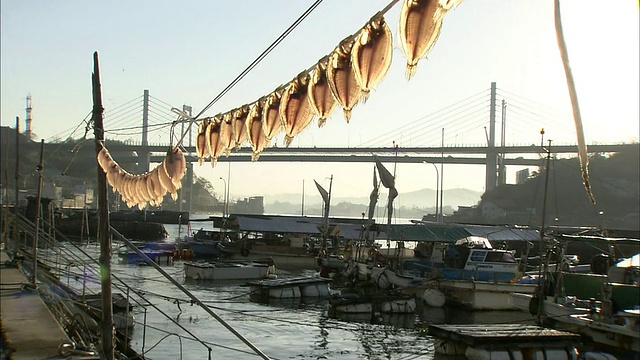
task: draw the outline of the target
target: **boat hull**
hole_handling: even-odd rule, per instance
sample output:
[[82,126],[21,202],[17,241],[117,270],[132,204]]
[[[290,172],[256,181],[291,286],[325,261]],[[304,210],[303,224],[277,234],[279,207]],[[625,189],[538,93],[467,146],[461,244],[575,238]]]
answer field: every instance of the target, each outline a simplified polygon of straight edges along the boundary
[[213,262],[209,263],[184,263],[185,277],[196,280],[239,280],[262,279],[267,277],[273,271],[272,266],[266,264],[252,263],[228,263]]
[[487,282],[457,281],[450,280],[448,281],[439,281],[437,285],[438,289],[445,295],[447,304],[456,305],[475,310],[516,310],[518,309],[514,303],[511,293],[517,292],[527,294],[532,294],[537,290],[537,285],[529,284],[491,283]]

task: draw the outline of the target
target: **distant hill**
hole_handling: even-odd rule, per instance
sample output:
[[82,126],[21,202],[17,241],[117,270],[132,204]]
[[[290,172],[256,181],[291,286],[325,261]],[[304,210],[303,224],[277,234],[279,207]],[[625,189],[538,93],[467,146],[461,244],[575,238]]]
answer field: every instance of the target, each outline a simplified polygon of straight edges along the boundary
[[[426,188],[417,191],[402,193],[396,198],[395,203],[396,207],[402,206],[408,208],[431,209],[435,208],[435,202],[436,190]],[[481,200],[482,192],[460,188],[450,189],[444,191],[443,198],[445,214],[448,208],[455,210],[460,206],[468,206],[475,205]],[[281,210],[285,204],[291,205],[295,209],[300,209],[301,204],[302,194],[292,194],[264,195],[265,203],[265,212],[276,212],[269,209],[276,209]],[[369,197],[336,197],[331,199],[332,206],[343,203],[355,205],[360,205],[365,208],[369,204]],[[305,208],[321,208],[321,196],[315,192],[305,195]],[[386,189],[381,189],[381,195],[378,201],[378,206],[384,206],[387,197],[386,193]]]

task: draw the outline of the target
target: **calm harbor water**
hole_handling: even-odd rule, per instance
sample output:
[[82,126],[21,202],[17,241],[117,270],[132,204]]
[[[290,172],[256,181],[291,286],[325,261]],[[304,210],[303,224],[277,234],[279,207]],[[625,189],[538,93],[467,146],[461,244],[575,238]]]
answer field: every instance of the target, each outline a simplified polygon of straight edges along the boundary
[[[426,327],[433,323],[498,323],[531,322],[531,316],[517,312],[470,312],[453,309],[420,307],[418,312],[412,315],[329,317],[327,300],[295,301],[281,301],[265,304],[250,301],[249,288],[242,282],[206,282],[185,280],[181,260],[162,268],[213,310],[217,315],[268,356],[274,359],[435,359],[434,339],[426,334]],[[122,265],[114,253],[112,272],[115,276],[141,292],[149,303],[136,304],[134,311],[137,323],[131,336],[131,346],[151,359],[216,359],[259,359],[256,354],[214,318],[198,306],[191,303],[188,297],[150,266]],[[89,276],[84,280],[78,276],[68,279],[72,287],[81,288],[84,283],[99,292],[100,285],[95,277]],[[178,236],[178,225],[166,225],[170,241]],[[91,243],[84,250],[97,258],[98,248]],[[192,223],[191,227],[194,231],[202,227],[210,227],[210,222]],[[113,293],[119,292],[126,296],[126,290],[117,288],[118,281],[114,280]],[[141,301],[140,297],[130,291],[131,300]],[[292,275],[313,274],[313,271],[306,270]],[[186,225],[179,232],[185,235]],[[169,319],[160,313],[168,314]]]

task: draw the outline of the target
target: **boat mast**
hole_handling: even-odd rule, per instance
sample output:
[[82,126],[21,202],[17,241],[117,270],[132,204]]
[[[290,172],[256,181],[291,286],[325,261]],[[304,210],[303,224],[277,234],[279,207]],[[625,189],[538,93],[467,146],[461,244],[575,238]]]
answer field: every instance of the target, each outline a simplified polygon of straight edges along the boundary
[[550,168],[551,150],[551,140],[548,140],[548,145],[546,149],[544,147],[544,142],[543,138],[544,134],[544,129],[541,129],[541,144],[544,150],[546,150],[547,155],[545,163],[545,180],[544,184],[543,197],[540,232],[540,239],[539,254],[540,262],[538,270],[539,271],[538,276],[539,281],[538,286],[538,310],[537,319],[539,324],[541,320],[541,310],[544,302],[546,285],[549,280],[547,276],[549,264],[549,254],[545,255],[544,267],[543,271],[542,257],[545,246],[544,242],[545,240],[545,223],[549,173]]

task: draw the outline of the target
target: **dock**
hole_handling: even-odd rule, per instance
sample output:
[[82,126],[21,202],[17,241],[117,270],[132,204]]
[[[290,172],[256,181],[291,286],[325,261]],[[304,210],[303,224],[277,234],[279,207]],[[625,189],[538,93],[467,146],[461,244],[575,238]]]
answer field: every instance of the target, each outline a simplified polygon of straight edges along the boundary
[[43,359],[60,357],[59,347],[63,344],[69,344],[71,341],[49,310],[36,290],[23,289],[23,284],[28,284],[28,278],[17,268],[9,266],[10,258],[4,251],[0,251],[0,277],[1,281],[0,296],[0,320],[2,324],[4,342],[2,348],[2,355],[14,360],[31,359]]
[[459,355],[464,354],[468,357],[479,358],[490,358],[498,356],[505,356],[510,359],[516,353],[539,353],[544,359],[551,354],[552,358],[565,358],[570,359],[576,352],[576,348],[582,340],[578,334],[535,326],[520,324],[442,324],[438,325],[429,325],[428,334],[437,338],[435,347],[436,353],[451,355]]
[[279,279],[257,280],[247,282],[251,289],[252,295],[261,298],[289,298],[312,297],[324,297],[330,295],[329,284],[333,280],[315,276],[299,276]]

